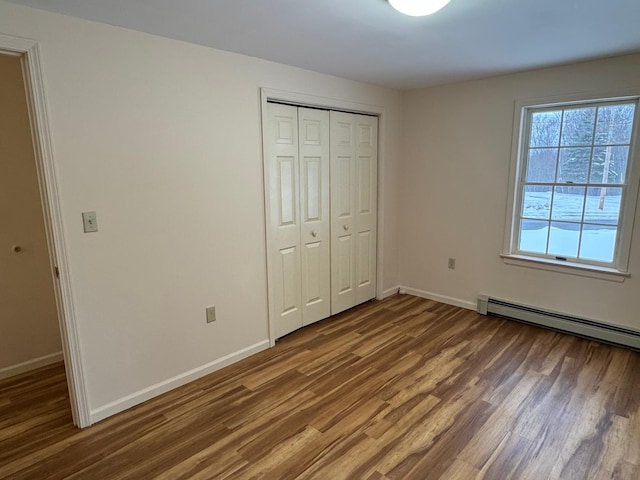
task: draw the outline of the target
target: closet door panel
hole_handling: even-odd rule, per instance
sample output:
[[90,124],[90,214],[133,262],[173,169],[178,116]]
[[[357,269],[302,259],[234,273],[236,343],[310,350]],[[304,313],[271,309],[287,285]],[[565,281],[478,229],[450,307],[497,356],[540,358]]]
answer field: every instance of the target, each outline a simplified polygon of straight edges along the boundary
[[300,202],[302,215],[301,236],[302,248],[301,269],[302,273],[301,284],[302,290],[303,324],[308,325],[331,315],[330,278],[330,220],[329,195],[329,112],[321,110],[298,108],[299,128],[300,192]]
[[358,304],[376,297],[377,206],[377,117],[357,115],[355,120],[356,126],[356,180],[355,184],[357,204],[356,213],[356,225],[358,242],[356,246],[356,286],[355,303]]
[[[360,292],[366,287],[375,283],[375,279],[372,273],[371,264],[370,260],[372,255],[374,240],[371,231],[366,231],[362,232],[358,232],[358,242],[356,247],[357,257],[357,287]],[[364,302],[370,298],[365,298]]]
[[299,288],[296,276],[299,272],[299,253],[296,247],[285,248],[280,250],[280,260],[278,263],[278,273],[277,277],[279,281],[278,290],[281,290],[281,299],[280,310],[281,316],[298,310],[299,302]]
[[335,314],[375,297],[376,291],[377,209],[377,118],[367,116],[303,108],[269,103],[267,113],[268,124],[265,130],[265,184],[268,196],[269,293],[273,335],[279,338],[301,327]]
[[301,327],[303,312],[300,283],[301,273],[300,210],[299,193],[298,115],[296,107],[268,103],[267,108],[268,123],[265,139],[265,152],[267,163],[267,186],[269,198],[268,220],[269,236],[269,255],[271,299],[271,315],[276,339]]
[[356,242],[353,237],[356,232],[356,191],[355,187],[356,171],[356,124],[354,115],[331,111],[331,118],[331,274],[331,313],[335,314],[352,307],[356,304],[356,265],[355,252]]
[[338,295],[348,295],[353,292],[354,288],[353,281],[353,258],[354,246],[352,240],[352,235],[342,235],[338,237],[336,247],[334,253],[336,257],[334,263],[336,274],[334,278],[335,282],[335,287]]

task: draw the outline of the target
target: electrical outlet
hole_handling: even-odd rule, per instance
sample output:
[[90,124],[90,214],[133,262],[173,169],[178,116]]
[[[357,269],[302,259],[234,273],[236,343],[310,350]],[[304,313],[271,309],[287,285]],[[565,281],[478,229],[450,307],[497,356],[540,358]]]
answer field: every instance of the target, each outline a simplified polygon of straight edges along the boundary
[[215,306],[211,306],[206,308],[206,319],[207,323],[211,323],[215,321],[216,321],[216,319]]
[[456,267],[456,259],[454,258],[448,258],[448,268],[451,269],[455,269]]

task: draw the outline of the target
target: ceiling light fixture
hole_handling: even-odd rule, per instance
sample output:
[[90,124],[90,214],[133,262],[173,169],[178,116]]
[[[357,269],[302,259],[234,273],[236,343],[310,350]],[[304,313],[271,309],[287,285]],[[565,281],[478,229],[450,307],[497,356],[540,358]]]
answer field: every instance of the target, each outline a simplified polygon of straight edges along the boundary
[[448,4],[451,0],[388,0],[392,7],[403,14],[411,16],[423,16],[430,15],[438,11]]

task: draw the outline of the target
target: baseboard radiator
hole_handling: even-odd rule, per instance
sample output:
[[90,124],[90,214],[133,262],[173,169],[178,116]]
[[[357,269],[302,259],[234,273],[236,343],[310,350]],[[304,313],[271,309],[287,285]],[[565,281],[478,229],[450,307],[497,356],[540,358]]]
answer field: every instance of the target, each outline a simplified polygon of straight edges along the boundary
[[479,295],[477,302],[477,311],[484,315],[491,314],[560,331],[571,333],[579,336],[640,350],[640,332],[624,328],[551,311],[498,299],[483,295]]

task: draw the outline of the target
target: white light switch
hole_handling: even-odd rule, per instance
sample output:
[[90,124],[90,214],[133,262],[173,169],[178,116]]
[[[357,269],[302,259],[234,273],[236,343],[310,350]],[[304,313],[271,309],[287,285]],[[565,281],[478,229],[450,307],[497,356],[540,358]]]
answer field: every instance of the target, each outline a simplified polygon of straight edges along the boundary
[[207,323],[211,323],[215,321],[216,321],[216,319],[215,306],[211,306],[206,308],[206,315]]
[[85,233],[97,232],[98,230],[97,221],[97,217],[96,212],[83,212],[82,214],[84,230]]

